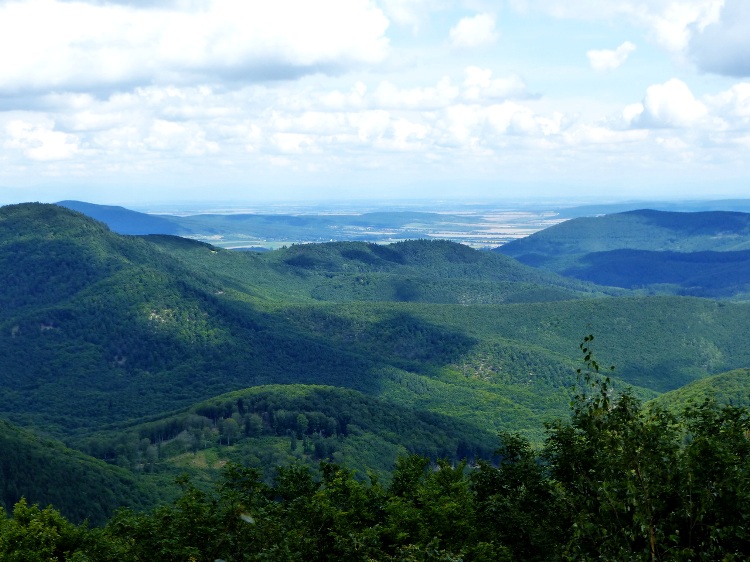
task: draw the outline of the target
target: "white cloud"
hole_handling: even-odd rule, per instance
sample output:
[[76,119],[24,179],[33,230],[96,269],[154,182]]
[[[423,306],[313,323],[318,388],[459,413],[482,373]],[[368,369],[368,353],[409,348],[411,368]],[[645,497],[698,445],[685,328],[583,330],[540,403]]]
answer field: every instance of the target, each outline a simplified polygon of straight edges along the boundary
[[[123,177],[134,183],[167,177],[213,185],[223,181],[254,185],[283,176],[287,182],[342,182],[362,171],[380,170],[382,179],[412,173],[455,178],[460,174],[499,173],[535,174],[559,166],[549,180],[569,173],[570,166],[598,165],[597,174],[656,168],[666,162],[689,170],[690,157],[707,146],[725,148],[729,154],[745,154],[750,133],[750,84],[739,83],[713,96],[696,98],[686,83],[674,79],[648,88],[641,102],[626,107],[619,121],[607,120],[597,105],[583,117],[554,99],[529,97],[525,84],[518,76],[494,76],[491,69],[473,65],[436,79],[422,80],[420,75],[384,80],[365,74],[331,83],[316,76],[289,83],[254,84],[230,88],[182,86],[147,86],[103,97],[69,93],[44,96],[42,106],[34,111],[0,113],[1,180],[6,183],[11,171],[34,165],[36,176],[88,173],[93,177]],[[703,162],[719,161],[720,150],[704,151]]]
[[584,124],[573,129],[569,132],[565,134],[564,141],[568,144],[576,146],[587,145],[620,145],[624,143],[629,144],[646,141],[648,137],[648,132],[644,130],[631,130],[621,131],[598,125]]
[[5,130],[7,137],[2,147],[21,150],[28,159],[39,161],[48,161],[70,159],[79,151],[78,140],[75,136],[54,130],[54,123],[32,123],[22,120],[13,120],[6,124]]
[[707,25],[695,28],[689,46],[690,57],[702,70],[732,76],[750,77],[750,3],[745,0],[725,0],[719,16]]
[[181,2],[153,8],[105,3],[68,2],[61,0],[23,0],[0,3],[0,92],[63,90],[79,91],[134,84],[167,83],[181,84],[225,78],[247,82],[296,77],[311,72],[342,70],[358,65],[383,61],[388,51],[388,40],[385,35],[389,20],[370,0],[276,0],[272,2],[238,2],[231,0],[206,0],[202,2]]
[[630,54],[636,50],[636,46],[629,41],[625,41],[614,50],[590,50],[586,53],[590,64],[593,69],[599,71],[610,70],[615,69],[622,65],[627,59]]
[[495,26],[495,16],[487,13],[482,13],[471,17],[463,17],[449,32],[449,37],[451,45],[458,48],[475,48],[490,45],[496,42],[499,36]]
[[647,128],[672,127],[686,127],[694,125],[709,114],[706,106],[695,98],[687,85],[679,79],[671,79],[664,83],[653,85],[647,88],[646,94],[640,107],[633,105],[626,108],[623,116],[632,126]]
[[435,0],[379,0],[385,13],[392,21],[399,25],[411,27],[414,32],[418,32],[423,23],[431,11],[441,7],[442,2]]
[[487,69],[474,66],[469,66],[464,69],[464,80],[459,86],[448,76],[444,76],[432,86],[403,88],[388,80],[381,81],[375,89],[371,90],[361,82],[356,83],[348,93],[337,90],[318,95],[312,94],[308,95],[308,101],[317,97],[317,102],[331,110],[347,110],[373,108],[396,110],[415,110],[426,111],[444,108],[461,100],[477,103],[483,103],[507,99],[523,99],[531,97],[526,84],[522,78],[514,74],[508,76],[495,78],[491,69]]
[[288,154],[292,154],[313,151],[319,151],[316,145],[315,139],[313,135],[294,133],[276,133],[272,135],[272,143],[277,147],[280,152]]
[[530,137],[545,137],[558,134],[562,128],[562,114],[556,113],[550,116],[546,116],[537,114],[529,108],[514,102],[506,102],[493,105],[487,108],[486,113],[487,121],[497,132]]
[[512,0],[511,5],[521,12],[537,11],[562,19],[597,20],[613,20],[625,18],[646,29],[655,42],[673,53],[682,53],[687,49],[693,33],[701,30],[717,20],[721,9],[725,2],[745,2],[745,0],[622,0],[618,1],[584,0]]
[[344,93],[338,90],[329,91],[320,95],[319,99],[323,106],[332,109],[343,109],[349,107],[363,108],[365,98],[368,88],[362,81],[357,81],[354,85],[349,92]]
[[392,120],[384,135],[378,138],[374,145],[378,148],[387,150],[410,151],[414,151],[424,148],[423,142],[430,132],[430,128],[422,124],[411,121],[405,118],[397,118]]
[[492,70],[471,66],[465,69],[464,91],[463,94],[465,99],[470,100],[492,100],[529,97],[527,86],[521,77],[514,75],[502,78],[492,78]]
[[459,88],[453,85],[449,77],[444,77],[433,87],[402,89],[387,81],[381,82],[373,94],[373,102],[377,107],[386,108],[408,108],[425,110],[443,107],[453,102],[459,95]]
[[734,130],[744,130],[750,133],[750,83],[745,82],[736,84],[729,89],[714,96],[707,96],[707,103],[715,114],[726,124],[727,129]]
[[658,8],[654,10],[647,4],[636,5],[631,11],[635,19],[639,20],[649,28],[657,42],[670,51],[677,53],[682,53],[688,48],[693,32],[697,29],[701,29],[715,21],[725,0],[685,0],[669,2],[665,6],[660,2],[656,3]]

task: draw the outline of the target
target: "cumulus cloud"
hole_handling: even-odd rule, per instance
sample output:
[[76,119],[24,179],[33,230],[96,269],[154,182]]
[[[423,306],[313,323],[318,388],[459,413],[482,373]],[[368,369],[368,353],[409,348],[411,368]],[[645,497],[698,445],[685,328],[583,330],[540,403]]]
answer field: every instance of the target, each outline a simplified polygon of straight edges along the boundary
[[646,141],[648,138],[648,131],[642,130],[616,130],[600,125],[583,124],[565,133],[563,138],[563,142],[569,145],[575,146],[588,145],[619,145],[624,143],[629,144]]
[[590,50],[586,53],[590,64],[593,69],[599,71],[610,70],[615,69],[622,65],[627,59],[630,54],[636,50],[635,45],[629,41],[625,41],[614,50]]
[[647,88],[645,96],[641,104],[632,105],[627,107],[623,115],[626,121],[635,127],[644,128],[677,127],[686,127],[694,124],[708,114],[706,106],[695,98],[687,85],[679,79],[671,79],[664,83],[653,85]]
[[516,75],[500,78],[492,78],[492,70],[471,66],[465,69],[464,91],[463,94],[464,98],[471,101],[486,100],[492,100],[529,97],[527,86],[521,77]]
[[452,46],[458,48],[475,48],[490,45],[496,42],[499,36],[495,26],[495,16],[487,13],[482,13],[471,17],[463,17],[449,32],[449,38]]
[[363,82],[358,82],[347,92],[336,90],[306,97],[308,102],[319,103],[330,110],[345,110],[373,108],[393,110],[411,110],[426,111],[440,109],[459,102],[484,103],[509,99],[528,99],[532,97],[524,80],[519,76],[514,74],[495,78],[491,69],[469,66],[464,69],[464,79],[460,83],[455,81],[449,76],[443,76],[434,85],[406,88],[400,87],[390,80],[383,80],[373,89],[367,87]]
[[12,120],[5,126],[6,139],[3,144],[4,148],[21,150],[28,159],[39,161],[63,160],[74,157],[79,149],[78,140],[75,136],[54,130],[54,125],[50,123],[37,124],[21,120]]
[[594,0],[511,0],[511,5],[520,12],[538,11],[558,18],[586,20],[612,20],[625,18],[646,29],[653,40],[664,48],[674,53],[683,53],[688,47],[694,33],[703,29],[716,21],[725,2],[743,3],[745,0],[624,0],[616,2],[605,2]]
[[719,16],[715,21],[702,27],[695,27],[689,47],[689,53],[691,58],[702,70],[730,76],[743,77],[750,77],[750,3],[745,0],[725,0]]
[[534,173],[553,162],[565,167],[574,161],[619,162],[630,168],[665,159],[684,165],[685,158],[707,143],[745,150],[750,133],[750,84],[740,83],[718,94],[697,99],[685,83],[675,79],[648,87],[641,102],[628,107],[618,123],[557,109],[549,100],[529,97],[523,80],[514,76],[494,76],[491,69],[471,65],[462,71],[420,86],[414,79],[405,84],[394,77],[389,81],[337,80],[338,90],[326,82],[311,79],[292,83],[252,84],[229,89],[188,86],[149,86],[101,97],[72,93],[44,95],[42,110],[0,114],[1,179],[34,159],[37,173],[73,174],[85,169],[87,174],[133,178],[134,169],[144,177],[201,177],[208,183],[227,177],[241,183],[251,176],[256,183],[265,172],[270,179],[285,171],[335,179],[356,170],[380,169],[399,174],[406,168],[434,174],[439,162],[448,175],[514,160],[521,163],[516,169]]
[[388,81],[381,82],[373,94],[373,101],[378,107],[387,108],[395,108],[430,109],[444,107],[454,101],[460,94],[459,88],[453,84],[449,77],[444,77],[433,87],[428,87],[404,89],[400,88]]
[[272,2],[236,2],[232,0],[205,0],[201,2],[176,2],[156,7],[133,2],[117,4],[107,3],[67,2],[60,0],[22,0],[0,3],[0,93],[54,90],[83,90],[136,84],[165,83],[182,84],[219,78],[247,82],[297,77],[306,73],[323,71],[336,72],[358,65],[383,61],[388,51],[387,18],[370,0],[323,0],[316,2],[301,0],[276,0]]
[[738,130],[749,132],[750,126],[750,83],[745,82],[733,85],[730,89],[713,96],[707,96],[707,104],[713,113],[722,120],[728,130]]
[[677,2],[670,2],[665,5],[661,2],[655,2],[656,6],[638,5],[631,10],[632,17],[648,27],[656,41],[667,49],[675,53],[683,53],[688,47],[695,30],[700,30],[709,25],[717,19],[724,0],[684,0]]

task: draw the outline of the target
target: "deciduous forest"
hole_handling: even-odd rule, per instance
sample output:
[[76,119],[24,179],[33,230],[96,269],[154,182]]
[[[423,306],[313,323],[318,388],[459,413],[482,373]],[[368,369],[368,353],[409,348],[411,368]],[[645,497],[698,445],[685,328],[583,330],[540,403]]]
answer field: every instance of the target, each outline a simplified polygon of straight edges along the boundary
[[[357,241],[293,245],[268,252],[239,252],[172,235],[121,235],[82,214],[55,205],[23,204],[0,209],[0,560],[466,560],[741,560],[749,557],[748,526],[750,319],[741,275],[721,280],[724,264],[741,262],[750,240],[744,214],[729,223],[712,214],[667,215],[638,212],[590,223],[571,220],[533,235],[504,255],[442,240],[411,240],[385,245]],[[631,277],[652,261],[695,263],[710,282],[697,281],[695,267],[667,267],[674,278],[613,281],[621,251],[636,251],[622,263]],[[598,356],[616,365],[615,371],[599,367]],[[680,249],[658,242],[681,238]]]

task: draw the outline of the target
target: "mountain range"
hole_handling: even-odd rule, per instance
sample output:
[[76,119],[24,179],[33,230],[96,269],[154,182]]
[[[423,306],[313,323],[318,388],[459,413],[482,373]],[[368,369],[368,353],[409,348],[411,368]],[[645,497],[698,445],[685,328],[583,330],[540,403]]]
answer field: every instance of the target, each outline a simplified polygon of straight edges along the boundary
[[[7,434],[18,436],[6,450],[40,452],[87,467],[75,475],[78,487],[113,479],[123,483],[108,504],[87,510],[86,503],[51,495],[49,480],[27,480],[22,489],[18,469],[3,470],[3,501],[7,508],[21,493],[39,502],[52,501],[70,518],[100,520],[117,504],[150,505],[169,495],[172,477],[184,471],[209,481],[228,459],[259,468],[271,479],[274,465],[332,459],[365,473],[369,469],[386,477],[396,457],[413,451],[434,458],[491,458],[499,431],[518,431],[539,443],[544,437],[544,422],[566,415],[580,360],[578,346],[584,336],[593,332],[600,361],[614,364],[613,383],[647,400],[688,389],[691,397],[710,394],[713,378],[728,370],[739,387],[750,363],[750,322],[740,287],[747,278],[738,264],[734,282],[724,285],[721,300],[688,296],[683,286],[697,278],[632,287],[571,274],[594,255],[616,252],[674,253],[705,263],[707,253],[740,258],[747,250],[750,222],[743,213],[667,213],[640,211],[589,219],[572,219],[489,253],[442,240],[414,240],[385,245],[358,242],[294,245],[269,252],[238,252],[167,234],[118,235],[103,223],[59,205],[25,204],[0,207],[0,412]],[[72,469],[54,468],[60,479]],[[706,280],[704,291],[716,291]]]

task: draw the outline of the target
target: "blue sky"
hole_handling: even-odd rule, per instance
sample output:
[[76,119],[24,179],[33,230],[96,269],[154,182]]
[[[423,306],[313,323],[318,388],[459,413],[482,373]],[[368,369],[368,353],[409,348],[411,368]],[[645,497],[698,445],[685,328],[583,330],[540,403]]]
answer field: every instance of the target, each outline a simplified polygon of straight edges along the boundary
[[500,1],[400,0],[168,0],[0,0],[0,202],[73,199],[119,204],[218,199],[241,201],[300,199],[453,198],[714,198],[750,196],[750,3],[745,0],[515,0]]

